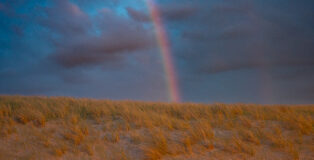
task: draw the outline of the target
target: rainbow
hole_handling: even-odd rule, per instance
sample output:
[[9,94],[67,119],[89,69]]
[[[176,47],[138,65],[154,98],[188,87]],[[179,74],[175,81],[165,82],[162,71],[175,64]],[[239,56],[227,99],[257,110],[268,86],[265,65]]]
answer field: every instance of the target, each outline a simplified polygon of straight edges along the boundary
[[172,58],[171,48],[163,23],[162,18],[157,5],[155,4],[154,0],[146,0],[147,5],[151,16],[152,21],[154,25],[156,36],[160,49],[162,57],[163,64],[164,70],[166,76],[166,80],[168,91],[168,95],[169,101],[174,102],[179,102],[181,101],[180,94],[176,72],[174,62]]

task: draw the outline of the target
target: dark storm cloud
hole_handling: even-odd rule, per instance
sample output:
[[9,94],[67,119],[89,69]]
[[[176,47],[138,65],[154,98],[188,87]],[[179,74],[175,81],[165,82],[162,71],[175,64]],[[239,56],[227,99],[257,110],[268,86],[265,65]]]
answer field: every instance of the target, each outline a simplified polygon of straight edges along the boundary
[[[235,99],[253,99],[257,97],[261,98],[260,103],[307,103],[306,99],[314,99],[313,94],[308,94],[312,91],[302,93],[302,90],[307,87],[311,88],[313,80],[312,75],[314,64],[314,24],[313,17],[314,3],[311,1],[264,1],[260,0],[250,1],[245,0],[239,1],[215,1],[199,2],[200,6],[196,14],[181,22],[178,22],[174,25],[167,22],[167,27],[174,33],[181,33],[180,37],[172,37],[173,50],[179,64],[182,85],[189,89],[193,88],[197,91],[190,92],[187,96],[201,97],[203,95],[210,97],[214,100],[218,99],[222,96],[226,96],[226,92],[234,94],[243,93],[242,98],[239,97]],[[194,81],[194,83],[199,83],[201,87],[196,85],[188,87],[192,82],[187,81]],[[253,89],[256,93],[244,95]],[[242,89],[235,89],[235,86],[242,86]],[[299,94],[298,98],[290,95]],[[204,88],[210,88],[208,92]],[[211,94],[212,90],[217,94]],[[232,80],[227,82],[226,78]],[[299,98],[303,96],[308,98]],[[248,84],[252,84],[249,88]],[[203,94],[195,94],[195,92]]]
[[95,37],[91,38],[85,37],[85,39],[77,42],[72,45],[67,46],[63,46],[63,49],[59,49],[56,53],[52,55],[55,61],[65,67],[70,68],[78,66],[93,65],[101,64],[107,61],[112,61],[116,60],[117,56],[122,53],[135,51],[147,48],[152,45],[152,40],[150,35],[148,35],[144,29],[137,29],[126,31],[125,28],[116,28],[121,31],[113,34],[107,35],[103,35],[100,37]]
[[[56,0],[54,1],[46,1],[42,3],[34,1],[25,2],[9,1],[13,3],[1,3],[0,12],[1,23],[0,32],[2,35],[0,39],[0,61],[3,62],[0,66],[0,93],[18,93],[27,94],[42,93],[51,94],[58,90],[55,86],[63,86],[69,89],[74,89],[70,86],[77,84],[94,83],[95,77],[104,78],[96,75],[103,74],[104,71],[96,69],[93,70],[78,68],[84,66],[93,66],[99,64],[114,73],[116,67],[123,65],[121,61],[126,61],[128,53],[137,52],[154,46],[154,38],[149,28],[145,28],[110,8],[100,8],[91,16],[76,4],[87,3],[82,1],[78,3],[66,0]],[[27,30],[25,37],[17,38],[12,35],[22,35]],[[72,96],[67,91],[61,94]],[[37,84],[31,84],[36,80]]]
[[6,10],[6,9],[5,5],[0,2],[0,11],[2,12]]
[[[5,32],[9,32],[15,35],[19,36],[23,36],[23,31],[22,27],[24,27],[26,22],[27,16],[22,14],[17,14],[14,8],[16,2],[14,1],[12,1],[12,3],[5,2],[1,3],[0,1],[0,18],[2,19],[0,22],[1,27],[0,30],[5,30]],[[5,20],[6,18],[11,18],[9,19],[16,21],[13,23],[9,20]]]
[[[314,65],[314,33],[312,28],[313,24],[312,19],[308,15],[313,7],[308,7],[304,4],[304,9],[292,14],[280,6],[265,8],[258,8],[262,1],[237,3],[229,1],[224,1],[226,2],[218,5],[206,6],[200,11],[202,16],[196,16],[185,24],[192,27],[187,27],[182,32],[182,38],[188,41],[187,47],[193,48],[191,52],[188,49],[183,56],[188,61],[195,66],[197,70],[201,70],[205,73],[216,73],[235,70],[260,68],[289,66],[294,67],[308,65]],[[299,2],[287,1],[293,5]],[[202,56],[202,60],[198,59]]]
[[[149,28],[145,28],[140,24],[138,24],[131,20],[118,14],[114,11],[108,8],[100,9],[95,16],[92,17],[82,10],[77,4],[67,0],[56,0],[47,6],[36,6],[35,11],[41,13],[35,15],[31,12],[26,14],[16,14],[15,9],[24,3],[17,2],[5,4],[1,4],[1,11],[5,12],[5,14],[16,17],[18,21],[25,22],[27,20],[35,25],[37,25],[36,30],[40,29],[44,30],[37,36],[40,36],[41,40],[51,46],[53,51],[47,58],[58,65],[66,68],[70,68],[82,66],[88,66],[102,64],[105,62],[121,61],[125,58],[119,54],[124,53],[128,53],[149,48],[154,45],[154,38]],[[5,24],[1,28],[7,30],[18,35],[22,36],[24,31],[19,25],[14,23],[12,24]],[[85,4],[87,1],[78,1],[78,4]],[[21,26],[26,28],[24,24]]]
[[148,13],[147,14],[140,11],[138,11],[132,8],[128,7],[127,9],[129,16],[133,18],[134,20],[138,21],[147,22],[151,21],[150,17]]
[[314,81],[314,65],[310,66],[306,66],[294,67],[287,70],[284,70],[280,72],[277,72],[276,75],[274,75],[276,78],[284,80],[299,80],[306,79],[312,81]]
[[0,1],[0,13],[2,13],[6,14],[6,15],[11,17],[15,15],[16,15],[14,11],[12,10],[11,6],[10,6],[6,3],[1,3]]
[[[314,67],[314,62],[313,57],[309,56],[308,58],[304,57],[299,58],[291,56],[289,57],[285,57],[285,59],[265,60],[256,60],[256,58],[254,58],[250,60],[243,58],[240,60],[233,62],[235,61],[229,60],[221,60],[219,63],[219,60],[215,61],[207,66],[204,65],[200,70],[201,72],[211,74],[229,71],[235,71],[245,69],[263,69],[267,68],[286,67],[305,67],[310,66]],[[259,58],[263,59],[262,57]]]
[[44,16],[39,18],[39,23],[43,26],[51,30],[51,32],[54,32],[59,34],[70,39],[72,37],[82,34],[86,33],[92,26],[91,22],[89,18],[78,6],[71,2],[66,0],[55,0],[54,2],[54,6],[50,7],[47,7],[43,8],[43,13],[45,14]]
[[[160,6],[160,11],[162,18],[163,18],[170,21],[181,20],[183,20],[187,18],[188,17],[192,16],[197,12],[198,6],[197,6],[193,4],[180,4],[174,3],[176,4],[169,4],[165,6]],[[146,22],[150,22],[151,20],[149,13],[144,13],[146,12],[136,10],[130,7],[127,8],[127,9],[129,16],[133,18],[134,20],[139,21]]]
[[[107,61],[118,61],[122,58],[119,54],[125,53],[129,53],[149,48],[154,44],[154,38],[151,32],[150,32],[142,26],[137,24],[132,21],[125,18],[117,15],[109,10],[104,10],[99,12],[99,14],[95,19],[97,22],[95,27],[97,28],[101,35],[86,34],[88,33],[80,32],[84,34],[74,39],[71,38],[70,40],[66,39],[63,41],[64,43],[57,42],[58,47],[55,53],[51,55],[51,58],[57,63],[63,66],[63,67],[70,68],[82,66],[88,66],[102,64]],[[68,36],[76,37],[75,33],[71,33]],[[71,16],[67,18],[72,19]],[[77,23],[75,26],[79,26]],[[53,29],[56,27],[50,27]]]

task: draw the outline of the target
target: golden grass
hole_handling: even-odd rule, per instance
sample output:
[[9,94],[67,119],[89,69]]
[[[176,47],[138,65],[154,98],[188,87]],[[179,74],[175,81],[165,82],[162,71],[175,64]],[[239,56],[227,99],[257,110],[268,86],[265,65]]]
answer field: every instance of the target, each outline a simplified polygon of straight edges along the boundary
[[232,160],[233,156],[244,155],[257,159],[263,159],[259,155],[270,153],[278,156],[284,155],[291,159],[302,159],[302,157],[313,157],[314,131],[314,105],[289,106],[277,105],[267,106],[248,104],[214,104],[208,105],[187,103],[183,104],[101,100],[68,98],[64,97],[49,97],[0,96],[0,154],[2,159],[27,159],[31,154],[33,158],[44,159],[52,159],[56,156],[63,159],[77,159],[81,157],[85,159],[168,159],[179,157],[187,159],[202,159],[201,156],[208,154],[214,154]]
[[143,142],[144,141],[143,136],[136,132],[131,132],[129,133],[130,137],[130,142],[137,145]]
[[54,150],[54,154],[59,157],[63,156],[67,151],[68,150],[66,146],[62,145],[62,146],[55,147]]
[[232,137],[232,139],[227,141],[227,142],[224,146],[224,150],[226,151],[234,154],[239,153],[245,153],[250,155],[253,156],[255,155],[256,151],[255,147],[251,144],[250,143],[246,143],[242,140],[238,138],[234,137]]
[[70,141],[74,144],[76,145],[80,145],[84,139],[88,134],[88,130],[86,126],[73,126],[67,131],[63,135],[65,139]]
[[120,139],[120,137],[119,132],[115,131],[110,133],[109,133],[104,136],[104,140],[108,142],[114,143],[118,143]]
[[256,145],[260,145],[261,144],[260,140],[254,132],[248,129],[240,129],[239,132],[239,134],[242,140],[249,142],[250,142]]
[[158,129],[158,130],[149,131],[151,132],[150,134],[151,140],[150,145],[146,148],[144,148],[146,157],[146,159],[152,160],[159,159],[164,155],[171,153],[169,151],[169,149],[168,144],[165,133],[161,130]]

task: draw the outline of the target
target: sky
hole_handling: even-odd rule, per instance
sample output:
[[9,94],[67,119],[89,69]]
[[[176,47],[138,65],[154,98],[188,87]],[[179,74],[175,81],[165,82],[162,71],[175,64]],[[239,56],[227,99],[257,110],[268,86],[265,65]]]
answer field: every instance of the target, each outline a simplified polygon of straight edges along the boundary
[[[156,30],[146,0],[0,0],[0,94],[9,95],[33,95],[82,97],[119,100],[123,99],[150,101],[169,101],[169,92],[160,45],[157,40]],[[175,73],[182,102],[190,102],[213,103],[217,102],[228,103],[289,104],[314,104],[314,0],[308,0],[166,0],[154,0],[162,21],[162,26],[168,39]]]

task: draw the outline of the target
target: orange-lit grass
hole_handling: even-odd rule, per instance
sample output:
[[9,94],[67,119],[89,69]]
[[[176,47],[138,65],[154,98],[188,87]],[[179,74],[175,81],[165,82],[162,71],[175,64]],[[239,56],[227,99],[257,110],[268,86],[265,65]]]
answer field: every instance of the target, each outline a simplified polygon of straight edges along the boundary
[[[0,152],[9,152],[14,159],[26,158],[26,152],[30,152],[30,148],[38,150],[47,157],[52,156],[66,157],[72,159],[76,159],[82,155],[92,157],[92,159],[106,159],[111,154],[112,158],[129,159],[158,159],[189,155],[189,159],[211,152],[219,154],[232,153],[230,159],[237,154],[244,154],[258,159],[257,155],[263,154],[259,148],[267,148],[275,154],[279,152],[289,155],[292,159],[298,159],[305,156],[304,154],[310,153],[308,145],[313,143],[313,123],[314,111],[313,106],[268,106],[241,104],[228,105],[224,104],[215,104],[209,105],[188,103],[184,104],[153,103],[147,102],[119,101],[82,99],[78,99],[59,97],[53,97],[49,98],[43,97],[0,96]],[[35,157],[40,155],[34,151]],[[135,151],[130,151],[126,152],[129,148]]]

